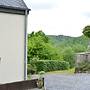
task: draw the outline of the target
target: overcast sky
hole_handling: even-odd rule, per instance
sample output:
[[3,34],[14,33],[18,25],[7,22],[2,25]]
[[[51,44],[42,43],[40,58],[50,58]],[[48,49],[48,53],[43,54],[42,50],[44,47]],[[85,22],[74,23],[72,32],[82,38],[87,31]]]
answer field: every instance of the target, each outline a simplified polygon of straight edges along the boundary
[[86,25],[90,25],[90,0],[25,0],[25,1],[29,8],[31,8],[31,9],[28,19],[28,33],[32,33],[30,32],[35,31],[41,30],[45,32],[45,34],[50,35],[61,35],[74,36],[78,36],[82,35],[82,30]]

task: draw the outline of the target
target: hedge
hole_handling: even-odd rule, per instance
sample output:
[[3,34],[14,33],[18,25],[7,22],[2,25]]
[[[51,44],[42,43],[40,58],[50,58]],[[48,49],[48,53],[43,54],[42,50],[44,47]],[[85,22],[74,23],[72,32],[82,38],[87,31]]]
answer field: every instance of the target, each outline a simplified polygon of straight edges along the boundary
[[68,62],[64,61],[54,60],[40,60],[33,62],[32,60],[31,65],[34,65],[36,67],[37,71],[38,72],[43,71],[47,72],[50,71],[63,70],[69,69],[70,66]]

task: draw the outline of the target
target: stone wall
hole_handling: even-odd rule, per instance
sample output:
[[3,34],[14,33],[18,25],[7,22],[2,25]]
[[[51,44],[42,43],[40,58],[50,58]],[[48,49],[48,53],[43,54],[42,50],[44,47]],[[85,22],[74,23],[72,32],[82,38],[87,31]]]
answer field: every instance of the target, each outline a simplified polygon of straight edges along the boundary
[[85,52],[81,53],[77,53],[76,56],[76,63],[80,63],[84,61],[90,61],[90,52]]

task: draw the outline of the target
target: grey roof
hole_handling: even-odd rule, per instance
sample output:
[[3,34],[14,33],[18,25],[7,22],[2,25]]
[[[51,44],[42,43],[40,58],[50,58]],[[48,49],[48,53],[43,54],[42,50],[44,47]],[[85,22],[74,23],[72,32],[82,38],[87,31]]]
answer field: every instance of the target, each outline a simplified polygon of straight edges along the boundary
[[28,10],[28,8],[24,2],[23,0],[0,0],[0,7],[3,8],[15,9],[22,10]]

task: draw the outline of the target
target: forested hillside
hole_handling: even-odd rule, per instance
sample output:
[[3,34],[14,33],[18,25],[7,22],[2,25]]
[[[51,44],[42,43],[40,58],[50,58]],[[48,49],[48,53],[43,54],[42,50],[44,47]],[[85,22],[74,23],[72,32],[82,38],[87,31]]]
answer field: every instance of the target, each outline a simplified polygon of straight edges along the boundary
[[49,35],[47,36],[49,39],[50,43],[54,45],[55,47],[59,48],[63,48],[63,49],[67,47],[71,47],[75,52],[82,52],[86,50],[88,43],[89,39],[84,36],[77,37],[73,37],[61,35],[55,36],[57,35]]

